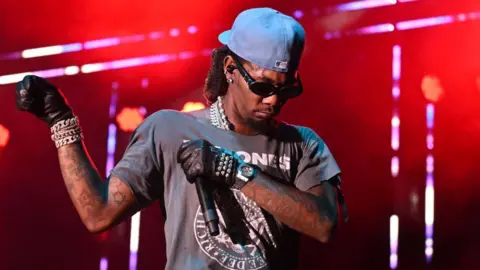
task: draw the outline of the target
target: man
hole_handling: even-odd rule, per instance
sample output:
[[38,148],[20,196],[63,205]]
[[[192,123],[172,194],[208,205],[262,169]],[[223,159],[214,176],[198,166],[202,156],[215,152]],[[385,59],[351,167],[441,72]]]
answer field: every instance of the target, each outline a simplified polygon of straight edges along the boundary
[[[295,269],[299,235],[304,234],[325,243],[329,241],[337,223],[337,201],[340,170],[328,148],[321,138],[309,128],[278,122],[274,119],[287,100],[301,94],[302,88],[298,70],[304,45],[305,35],[302,26],[292,18],[270,8],[257,8],[244,11],[235,20],[232,29],[221,34],[218,39],[225,45],[213,52],[213,62],[206,81],[205,95],[211,107],[187,114],[172,110],[161,110],[151,115],[135,130],[125,153],[106,181],[102,181],[84,146],[79,122],[60,90],[40,77],[28,76],[17,84],[17,105],[19,109],[28,111],[44,121],[50,126],[53,140],[57,147],[62,174],[69,194],[82,220],[90,232],[103,232],[159,199],[164,211],[167,254],[166,269]],[[194,182],[203,179],[211,191],[220,221],[218,235],[211,234],[207,227]]]

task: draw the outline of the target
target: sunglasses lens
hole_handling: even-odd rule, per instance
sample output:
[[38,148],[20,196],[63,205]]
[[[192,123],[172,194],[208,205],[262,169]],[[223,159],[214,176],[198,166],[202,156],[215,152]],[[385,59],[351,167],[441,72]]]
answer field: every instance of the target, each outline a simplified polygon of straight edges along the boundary
[[283,89],[277,94],[283,99],[289,99],[294,98],[298,96],[302,93],[302,89],[298,87],[288,87]]
[[257,95],[264,97],[268,97],[268,96],[272,95],[275,89],[273,85],[268,83],[260,82],[254,82],[254,83],[250,85],[250,90]]
[[250,90],[257,95],[264,97],[268,97],[274,94],[278,94],[279,98],[284,99],[284,100],[293,98],[299,96],[302,92],[302,88],[298,86],[292,86],[284,87],[280,89],[275,88],[272,84],[261,82],[254,82],[254,83],[250,85]]

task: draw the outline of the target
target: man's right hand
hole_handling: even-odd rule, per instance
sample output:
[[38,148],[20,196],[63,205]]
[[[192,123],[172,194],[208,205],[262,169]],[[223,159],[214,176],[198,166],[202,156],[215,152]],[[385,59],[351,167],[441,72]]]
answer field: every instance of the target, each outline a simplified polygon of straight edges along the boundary
[[17,83],[16,88],[16,105],[19,110],[24,111],[28,111],[46,123],[51,127],[59,121],[74,117],[73,112],[66,99],[60,90],[46,80],[40,77],[32,75],[26,75],[23,80]]

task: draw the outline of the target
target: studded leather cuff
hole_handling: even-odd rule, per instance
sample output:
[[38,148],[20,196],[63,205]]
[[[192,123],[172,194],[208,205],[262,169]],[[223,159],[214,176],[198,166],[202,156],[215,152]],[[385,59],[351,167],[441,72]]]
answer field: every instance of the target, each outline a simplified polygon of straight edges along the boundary
[[214,175],[217,177],[224,177],[225,179],[225,183],[229,186],[231,187],[234,183],[234,181],[236,170],[238,163],[236,159],[233,155],[224,152],[220,152],[216,155],[215,164]]

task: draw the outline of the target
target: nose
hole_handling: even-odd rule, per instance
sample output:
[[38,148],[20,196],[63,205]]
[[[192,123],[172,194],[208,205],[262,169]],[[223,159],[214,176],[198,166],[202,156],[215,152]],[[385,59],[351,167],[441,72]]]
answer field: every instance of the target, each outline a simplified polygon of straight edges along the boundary
[[277,94],[275,94],[268,97],[264,98],[262,102],[265,104],[269,105],[273,107],[279,106],[281,103],[281,101]]

